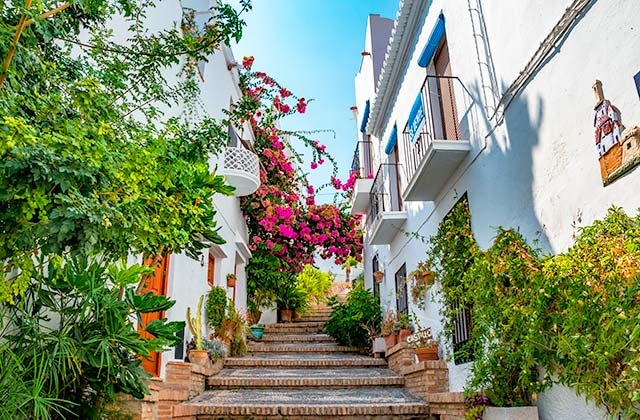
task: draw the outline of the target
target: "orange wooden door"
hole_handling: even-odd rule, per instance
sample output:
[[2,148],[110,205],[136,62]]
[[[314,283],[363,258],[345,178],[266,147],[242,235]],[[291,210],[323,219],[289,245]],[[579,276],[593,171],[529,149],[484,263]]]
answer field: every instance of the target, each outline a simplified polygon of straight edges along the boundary
[[[169,257],[168,255],[158,262],[153,258],[148,259],[144,264],[149,266],[155,263],[154,272],[149,275],[145,280],[145,284],[142,293],[145,293],[150,291],[157,295],[166,295],[169,263]],[[161,353],[153,352],[147,358],[142,358],[142,366],[146,371],[155,376],[160,376],[161,358]],[[154,320],[161,319],[165,314],[161,311],[157,312],[141,314],[143,326]],[[154,338],[152,335],[140,329],[142,337],[147,338]]]

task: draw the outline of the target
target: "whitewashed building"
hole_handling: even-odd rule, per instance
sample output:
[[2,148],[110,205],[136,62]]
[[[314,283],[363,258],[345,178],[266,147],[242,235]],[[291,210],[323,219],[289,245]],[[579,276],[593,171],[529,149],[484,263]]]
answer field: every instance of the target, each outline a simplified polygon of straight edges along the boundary
[[[638,142],[632,127],[640,125],[640,38],[637,25],[638,5],[635,0],[581,0],[494,2],[478,0],[402,0],[395,21],[370,15],[361,66],[355,80],[358,140],[353,169],[361,173],[352,198],[353,212],[365,214],[365,283],[379,294],[383,307],[417,315],[421,324],[441,332],[439,306],[431,301],[423,311],[410,301],[402,279],[425,257],[428,247],[424,240],[437,232],[438,224],[465,193],[470,207],[474,236],[483,249],[490,245],[498,226],[515,227],[530,241],[536,239],[545,252],[564,252],[572,243],[576,229],[604,216],[613,203],[634,215],[640,205],[640,172],[635,155]],[[602,419],[604,412],[588,404],[570,389],[556,386],[538,398],[541,420]],[[595,108],[607,99],[620,113],[623,140],[610,139],[619,135],[617,121],[598,121]],[[462,391],[470,364],[456,364],[449,361],[449,391]],[[604,161],[596,134],[620,147],[620,158],[609,143]],[[379,285],[373,281],[373,271],[384,271],[384,281]]]
[[[244,312],[246,308],[246,283],[245,266],[251,254],[248,245],[248,231],[240,207],[240,197],[254,192],[259,186],[259,163],[257,155],[245,148],[240,140],[253,144],[254,139],[250,124],[229,130],[229,142],[223,153],[218,156],[210,155],[210,166],[218,174],[225,175],[228,183],[237,188],[234,196],[216,195],[212,201],[217,212],[215,217],[219,235],[227,242],[222,245],[212,244],[209,249],[204,249],[197,261],[184,254],[172,255],[164,260],[147,288],[166,295],[175,300],[176,304],[163,315],[171,321],[185,321],[187,307],[196,308],[200,296],[206,295],[212,286],[220,286],[227,290],[228,297],[235,301],[237,310]],[[222,120],[225,116],[223,110],[229,110],[230,106],[240,98],[238,65],[229,46],[222,46],[204,62],[197,62],[201,94],[193,102],[197,105],[188,112]],[[210,8],[217,3],[213,0],[163,0],[160,6],[148,12],[147,17],[149,31],[171,28],[180,28],[183,21],[183,14],[189,14],[200,28],[209,21],[212,15]],[[165,363],[172,360],[183,360],[185,353],[184,345],[155,356],[151,360],[143,362],[143,366],[153,375],[164,376]],[[162,109],[166,118],[182,114],[187,111],[188,105]],[[226,274],[235,273],[237,277],[235,286],[228,288]],[[126,27],[119,27],[117,20],[114,25],[116,35],[126,34]],[[184,333],[184,343],[192,339],[188,327]],[[168,77],[169,83],[175,82],[175,78]]]

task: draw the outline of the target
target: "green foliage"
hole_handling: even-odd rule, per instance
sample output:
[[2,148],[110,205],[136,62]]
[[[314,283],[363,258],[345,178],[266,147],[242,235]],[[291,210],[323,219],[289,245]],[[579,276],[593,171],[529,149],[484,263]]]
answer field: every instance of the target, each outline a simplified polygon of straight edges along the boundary
[[229,299],[228,312],[225,318],[222,322],[219,329],[216,333],[221,340],[229,345],[229,356],[243,356],[247,354],[248,350],[246,339],[250,331],[249,326],[243,315],[236,311],[234,302]]
[[470,285],[467,299],[472,305],[472,335],[476,343],[471,378],[467,386],[467,392],[483,392],[495,405],[508,407],[532,405],[532,396],[551,384],[550,380],[539,379],[538,367],[548,358],[548,349],[539,345],[543,340],[540,336],[546,332],[539,329],[539,318],[543,315],[536,304],[542,282],[542,267],[537,251],[528,246],[520,234],[513,230],[499,229],[493,244],[487,251],[476,253],[474,263],[467,272],[465,280]]
[[371,335],[380,331],[382,319],[382,309],[376,297],[361,285],[357,285],[348,294],[345,302],[339,302],[333,297],[330,301],[330,305],[333,309],[329,319],[325,326],[327,333],[336,339],[340,344],[363,349],[368,349],[371,345]]
[[545,367],[554,370],[562,383],[573,386],[582,395],[607,408],[610,413],[621,413],[623,417],[632,420],[640,420],[640,214],[630,218],[620,208],[612,207],[604,219],[596,221],[592,225],[581,229],[575,243],[567,252],[549,259],[544,266],[546,282],[538,291],[537,310],[546,315],[541,326],[545,328],[546,346],[550,347],[554,356]]
[[[7,363],[14,363],[16,369],[9,372],[3,371],[0,376],[11,375],[14,382],[21,382],[30,395],[19,409],[29,418],[91,419],[99,418],[100,413],[98,408],[113,400],[119,391],[141,398],[149,391],[143,380],[149,376],[142,370],[140,356],[145,357],[152,352],[164,350],[179,343],[176,332],[184,328],[184,322],[168,322],[164,319],[135,326],[132,320],[136,318],[140,324],[142,314],[170,308],[174,303],[167,298],[146,294],[134,297],[134,291],[143,274],[148,273],[149,269],[138,266],[120,270],[116,267],[106,267],[97,259],[77,256],[58,261],[51,261],[39,272],[32,272],[30,284],[23,297],[16,305],[4,306],[4,313],[0,317],[5,323],[3,335],[3,355],[8,355]],[[12,386],[11,381],[0,380],[0,394],[5,395],[7,385]],[[142,338],[141,331],[150,334],[149,338]],[[20,356],[11,360],[11,354]]]
[[205,309],[206,313],[207,325],[211,327],[216,331],[218,330],[223,320],[224,320],[227,308],[227,295],[225,290],[220,287],[212,287],[207,296],[206,307]]
[[334,276],[326,271],[322,271],[316,267],[307,264],[302,271],[297,276],[296,281],[297,287],[305,291],[311,301],[319,302],[323,298],[325,297],[333,284]]
[[212,362],[215,362],[220,359],[225,357],[227,354],[227,350],[223,343],[218,339],[208,340],[210,339],[203,339],[203,349],[207,351]]
[[[456,317],[461,307],[469,307],[471,303],[471,297],[469,292],[473,293],[467,281],[469,279],[466,275],[479,250],[471,228],[471,216],[467,197],[465,194],[456,204],[442,221],[439,226],[436,234],[429,239],[431,250],[426,259],[426,264],[434,270],[442,288],[442,297],[443,301],[442,312],[444,332],[451,336],[455,328]],[[469,354],[473,352],[473,343],[472,341],[458,351],[457,357],[465,358]]]
[[308,308],[309,302],[308,295],[306,291],[292,284],[285,284],[276,292],[275,301],[278,309],[288,309],[296,311],[300,313],[304,312]]
[[[41,0],[25,10],[22,2],[8,1],[0,9],[0,32],[7,41],[14,35],[21,17],[34,17],[35,22],[24,27],[8,71],[0,73],[0,96],[0,194],[0,236],[0,302],[11,302],[27,290],[30,272],[38,255],[83,254],[102,255],[116,261],[132,253],[151,255],[183,252],[195,257],[204,246],[202,238],[218,243],[222,240],[216,231],[212,199],[216,193],[230,194],[233,189],[209,169],[208,155],[219,151],[226,143],[226,129],[223,124],[195,113],[168,120],[161,115],[160,106],[193,108],[199,95],[194,62],[207,59],[221,45],[240,35],[243,22],[229,6],[218,3],[211,13],[216,25],[206,25],[203,33],[184,32],[175,27],[157,31],[145,31],[147,10],[155,6],[154,1],[139,2],[131,0],[78,2],[46,19],[37,18],[38,14],[54,9],[60,3],[52,0]],[[126,37],[116,37],[108,27],[117,13],[129,29]],[[0,43],[0,58],[9,57],[11,42]]]

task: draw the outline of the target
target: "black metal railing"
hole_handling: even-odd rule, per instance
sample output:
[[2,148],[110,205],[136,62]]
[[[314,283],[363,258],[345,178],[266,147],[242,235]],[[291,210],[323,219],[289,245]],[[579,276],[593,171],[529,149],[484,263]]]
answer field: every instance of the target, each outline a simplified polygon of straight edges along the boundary
[[383,212],[400,211],[402,207],[401,199],[399,189],[398,164],[385,163],[380,165],[373,182],[370,194],[370,199],[369,214],[367,218],[367,225],[370,226]]
[[[433,140],[459,140],[468,135],[467,130],[462,131],[458,110],[462,110],[461,115],[466,118],[473,102],[470,93],[457,77],[449,76],[427,76],[421,88],[421,101],[422,109],[413,116],[413,121],[408,121],[403,131],[404,169],[407,181],[411,179],[427,153]],[[416,115],[423,115],[423,118],[417,118]],[[459,101],[461,106],[457,106]]]
[[367,140],[357,142],[352,162],[351,169],[351,173],[356,173],[359,178],[371,178],[373,171],[372,158],[371,154],[372,148],[372,142]]

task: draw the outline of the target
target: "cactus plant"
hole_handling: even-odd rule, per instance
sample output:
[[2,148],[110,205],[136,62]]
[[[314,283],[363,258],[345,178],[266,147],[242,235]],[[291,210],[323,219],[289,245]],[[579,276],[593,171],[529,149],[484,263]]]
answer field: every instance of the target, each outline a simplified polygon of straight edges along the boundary
[[197,350],[203,350],[202,331],[202,314],[202,310],[203,300],[204,296],[200,296],[197,307],[197,312],[195,317],[191,317],[191,308],[187,306],[187,323],[192,334],[195,340],[195,345]]

